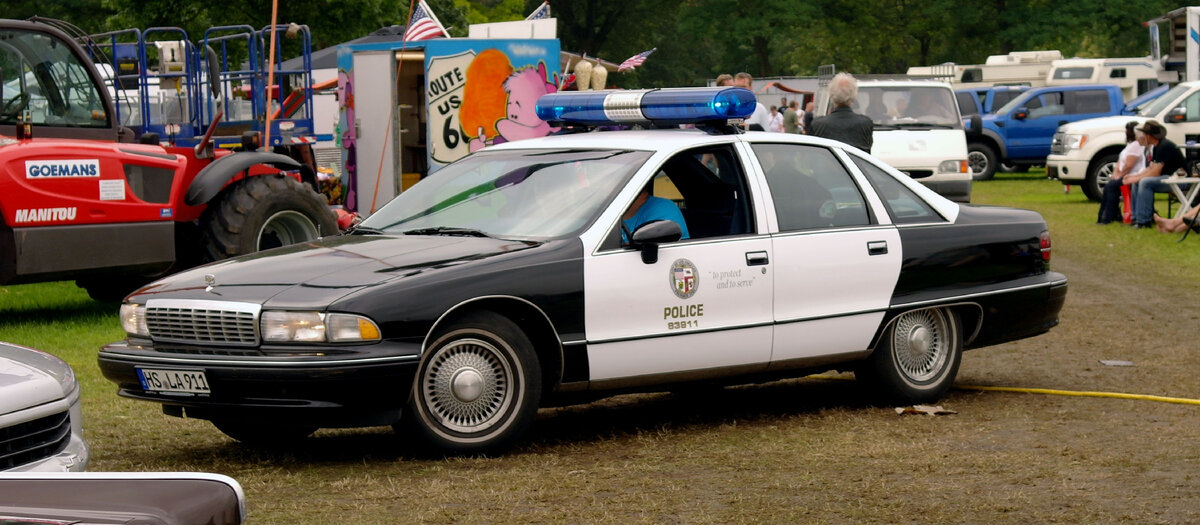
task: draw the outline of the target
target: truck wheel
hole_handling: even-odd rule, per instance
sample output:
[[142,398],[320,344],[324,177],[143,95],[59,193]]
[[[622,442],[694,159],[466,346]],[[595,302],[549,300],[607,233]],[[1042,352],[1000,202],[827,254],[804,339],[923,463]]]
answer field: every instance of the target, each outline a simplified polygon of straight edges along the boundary
[[535,418],[541,391],[540,365],[529,338],[509,319],[491,312],[479,312],[467,316],[433,338],[418,369],[406,413],[396,430],[412,432],[427,445],[440,452],[454,454],[476,454],[496,452],[512,445]]
[[979,143],[970,143],[968,147],[968,163],[971,169],[974,180],[989,180],[993,178],[999,164],[995,153],[991,147],[985,144]]
[[962,336],[957,316],[950,310],[941,308],[907,311],[893,320],[870,357],[855,370],[856,379],[875,391],[884,401],[908,404],[935,402],[951,386],[957,374],[962,352]]
[[1100,201],[1103,191],[1104,186],[1109,182],[1116,167],[1118,155],[1114,154],[1101,156],[1091,167],[1086,176],[1083,186],[1084,193],[1091,201]]
[[204,231],[206,256],[209,260],[216,260],[315,239],[323,235],[332,235],[338,232],[335,218],[321,197],[307,186],[287,176],[264,175],[251,177],[225,190],[207,208],[201,218]]

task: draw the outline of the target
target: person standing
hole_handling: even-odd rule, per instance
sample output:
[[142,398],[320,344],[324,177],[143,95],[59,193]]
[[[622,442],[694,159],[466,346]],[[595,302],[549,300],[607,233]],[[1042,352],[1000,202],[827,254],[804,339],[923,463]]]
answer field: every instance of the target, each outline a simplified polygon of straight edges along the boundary
[[1170,191],[1169,186],[1160,181],[1164,178],[1170,176],[1186,165],[1186,161],[1179,147],[1173,142],[1167,139],[1165,128],[1153,119],[1144,123],[1136,130],[1146,134],[1147,167],[1139,172],[1124,177],[1125,184],[1132,185],[1134,208],[1133,227],[1138,228],[1150,228],[1155,226],[1154,217],[1154,193]]
[[767,131],[774,132],[784,132],[783,119],[783,114],[779,112],[775,106],[771,106],[769,110],[770,114],[769,127],[768,125]]
[[800,133],[800,118],[797,111],[798,104],[796,100],[792,100],[783,115],[783,124],[784,132],[794,134]]
[[[761,102],[756,102],[756,108],[754,112],[744,123],[746,129],[753,131],[763,131],[767,129],[770,124],[770,115],[768,109]],[[749,73],[743,72],[739,72],[734,77],[734,86],[744,88],[753,92],[752,82],[753,78]]]
[[1100,208],[1098,214],[1097,224],[1104,225],[1121,219],[1120,207],[1121,193],[1120,188],[1124,185],[1123,178],[1127,175],[1140,172],[1145,166],[1145,150],[1146,134],[1134,130],[1138,126],[1138,121],[1130,121],[1125,125],[1126,147],[1118,154],[1117,162],[1110,180],[1103,188]]
[[851,108],[857,98],[857,80],[846,72],[835,74],[828,87],[830,99],[835,108],[827,115],[816,119],[812,123],[810,134],[820,137],[836,140],[855,146],[869,154],[873,141],[873,121],[868,117],[854,113]]
[[802,129],[801,132],[805,134],[811,134],[813,118],[814,118],[813,111],[814,106],[812,101],[808,101],[805,105],[802,118],[801,116]]

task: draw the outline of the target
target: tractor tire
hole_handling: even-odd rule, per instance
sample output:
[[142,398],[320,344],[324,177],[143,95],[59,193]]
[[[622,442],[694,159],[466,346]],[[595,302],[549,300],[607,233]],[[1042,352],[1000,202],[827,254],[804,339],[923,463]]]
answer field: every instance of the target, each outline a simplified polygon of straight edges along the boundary
[[210,203],[201,218],[206,260],[213,261],[306,241],[338,233],[336,219],[322,198],[308,186],[286,176],[265,175],[250,177],[224,190]]

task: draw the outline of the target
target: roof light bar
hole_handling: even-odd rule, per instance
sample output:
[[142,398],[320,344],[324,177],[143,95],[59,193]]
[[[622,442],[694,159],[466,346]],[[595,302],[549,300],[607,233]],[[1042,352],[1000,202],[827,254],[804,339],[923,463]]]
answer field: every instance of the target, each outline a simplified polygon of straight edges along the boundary
[[536,111],[539,118],[553,124],[603,125],[645,123],[670,125],[687,124],[747,117],[753,113],[757,102],[753,93],[745,88],[720,87],[716,88],[681,88],[638,90],[573,92],[561,92],[544,95],[537,100]]

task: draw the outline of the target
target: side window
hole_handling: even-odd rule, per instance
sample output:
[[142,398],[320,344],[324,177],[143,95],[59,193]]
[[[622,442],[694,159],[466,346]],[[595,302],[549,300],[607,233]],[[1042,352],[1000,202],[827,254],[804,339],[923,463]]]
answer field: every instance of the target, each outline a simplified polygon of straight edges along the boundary
[[1064,92],[1049,92],[1037,97],[1040,101],[1040,106],[1035,109],[1033,105],[1028,106],[1030,110],[1029,118],[1037,118],[1045,116],[1060,115],[1065,112],[1064,97]]
[[844,167],[829,149],[823,147],[787,144],[753,144],[752,147],[764,171],[773,199],[780,230],[791,231],[846,226],[868,225],[873,222],[860,190]]
[[1182,107],[1186,109],[1186,122],[1195,122],[1200,121],[1200,92],[1195,92],[1187,97],[1178,107]]
[[1115,68],[1110,71],[1109,78],[1126,78],[1126,70],[1123,68]]
[[1067,113],[1072,114],[1105,113],[1109,112],[1109,97],[1107,92],[1102,90],[1082,90],[1069,93],[1072,95],[1071,102],[1068,106]]
[[661,165],[653,180],[643,187],[643,192],[625,211],[619,224],[611,231],[601,249],[614,249],[627,243],[627,236],[645,223],[656,220],[671,220],[679,223],[686,239],[697,239],[743,235],[755,232],[753,216],[743,170],[732,148],[727,145],[693,149],[675,155]]
[[866,160],[852,155],[852,159],[870,182],[881,198],[893,223],[897,224],[916,223],[925,223],[943,220],[935,210],[909,189],[885,171]]
[[1017,96],[1021,94],[1021,92],[1013,90],[1006,91],[996,91],[994,97],[993,107],[998,108],[1006,104]]
[[969,115],[979,113],[978,104],[978,100],[976,96],[969,92],[957,92],[956,96],[960,110],[961,115]]

